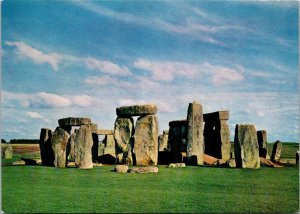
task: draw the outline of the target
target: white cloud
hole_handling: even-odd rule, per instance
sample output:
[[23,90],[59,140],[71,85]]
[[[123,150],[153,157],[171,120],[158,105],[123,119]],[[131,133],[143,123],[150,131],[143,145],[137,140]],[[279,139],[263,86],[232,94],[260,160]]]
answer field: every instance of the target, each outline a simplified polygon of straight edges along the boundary
[[125,76],[132,75],[132,74],[127,67],[120,67],[120,66],[109,61],[96,59],[91,57],[89,57],[84,60],[88,68],[91,69],[97,70],[101,72],[114,75]]
[[51,53],[47,54],[32,47],[22,42],[18,42],[18,41],[13,42],[7,41],[5,44],[9,46],[12,46],[17,48],[17,54],[21,57],[23,57],[31,59],[34,63],[39,64],[43,64],[45,63],[50,65],[54,71],[57,71],[58,69],[58,64],[59,64],[61,60],[61,56],[59,54],[55,53]]
[[106,76],[96,77],[91,76],[85,79],[84,82],[89,85],[100,86],[121,87],[119,88],[127,87],[131,87],[132,85],[128,82],[120,80],[116,78],[111,77],[107,75]]
[[44,104],[48,106],[55,107],[66,107],[71,105],[72,103],[69,99],[62,96],[56,95],[58,94],[54,94],[43,92],[41,92],[37,94],[32,101],[33,102],[38,103],[42,105],[44,105]]
[[85,107],[92,106],[94,102],[94,98],[90,96],[84,95],[80,95],[82,96],[74,96],[73,99],[73,104],[76,104],[74,105]]
[[30,112],[32,111],[28,112],[25,114],[34,119],[44,119],[42,115],[40,113],[36,112]]

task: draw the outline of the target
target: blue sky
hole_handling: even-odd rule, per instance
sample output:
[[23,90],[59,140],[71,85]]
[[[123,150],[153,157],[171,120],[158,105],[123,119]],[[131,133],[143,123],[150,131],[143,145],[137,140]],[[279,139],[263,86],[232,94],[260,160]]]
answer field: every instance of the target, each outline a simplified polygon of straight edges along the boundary
[[168,121],[186,118],[188,103],[196,100],[202,104],[204,113],[222,110],[230,110],[229,126],[233,140],[235,124],[254,124],[258,130],[265,129],[268,134],[268,141],[299,141],[299,116],[298,73],[299,69],[298,16],[298,2],[209,1],[46,1],[11,0],[2,2],[2,125],[1,130],[2,138],[8,140],[12,138],[39,138],[40,127],[56,128],[58,119],[71,116],[89,117],[103,129],[113,129],[116,117],[115,108],[124,105],[154,103],[158,106],[158,116],[160,132],[168,128]]

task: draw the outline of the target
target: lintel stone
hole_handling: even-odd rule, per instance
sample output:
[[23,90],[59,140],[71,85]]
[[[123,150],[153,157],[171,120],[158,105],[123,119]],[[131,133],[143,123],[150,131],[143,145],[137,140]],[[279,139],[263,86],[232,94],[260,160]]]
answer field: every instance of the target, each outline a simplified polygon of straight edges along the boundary
[[91,124],[91,119],[89,118],[83,118],[73,117],[69,117],[67,118],[63,118],[58,120],[59,127],[60,126],[76,126],[87,125]]
[[108,130],[102,129],[98,129],[97,134],[100,135],[113,135],[114,134],[114,130]]
[[219,111],[210,113],[203,114],[204,123],[205,122],[210,121],[214,120],[212,121],[221,120],[228,120],[229,118],[229,111]]
[[124,106],[116,108],[116,112],[117,116],[123,117],[134,116],[138,116],[153,115],[157,113],[157,109],[156,105],[152,104],[149,104],[145,105],[140,105]]

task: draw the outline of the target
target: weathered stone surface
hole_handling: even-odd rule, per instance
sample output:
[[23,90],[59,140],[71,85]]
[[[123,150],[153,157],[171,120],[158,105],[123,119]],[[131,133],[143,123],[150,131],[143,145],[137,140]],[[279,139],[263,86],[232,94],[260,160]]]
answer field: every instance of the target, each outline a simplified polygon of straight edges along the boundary
[[70,151],[68,159],[69,160],[74,162],[75,160],[75,143],[76,133],[74,132],[72,133],[71,133],[69,141],[70,147]]
[[93,163],[97,163],[98,159],[98,153],[99,141],[99,137],[97,131],[98,133],[98,126],[99,125],[91,123],[93,124],[89,125],[91,126],[92,137],[93,141],[92,150],[92,161]]
[[117,116],[123,117],[140,116],[149,115],[153,115],[157,113],[157,109],[156,105],[150,104],[146,105],[141,105],[123,106],[116,109]]
[[169,130],[163,130],[163,134],[168,135],[169,134]]
[[268,148],[267,139],[267,134],[266,130],[259,130],[261,131],[257,131],[257,136],[259,148],[259,157],[261,157],[266,158],[268,154],[268,150],[267,146]]
[[102,142],[105,146],[106,147],[111,147],[115,148],[115,139],[113,135],[106,135]]
[[168,143],[170,148],[171,158],[172,162],[178,162],[176,163],[183,162],[182,152],[186,152],[187,146],[186,144],[187,140],[186,141],[187,135],[187,120],[177,120],[173,121],[170,121],[169,124],[169,128]]
[[129,117],[117,117],[114,128],[115,147],[116,153],[117,163],[124,164],[132,165],[133,163],[132,152],[131,152],[133,145],[132,136],[134,131],[133,118]]
[[230,152],[231,148],[230,139],[230,134],[229,127],[227,123],[227,120],[223,120],[215,119],[219,117],[207,117],[207,121],[205,122],[204,131],[205,153],[211,156],[215,157],[219,159],[222,159],[223,163],[230,159]]
[[187,160],[189,164],[198,165],[203,165],[204,144],[203,133],[203,116],[202,107],[200,103],[194,102],[189,104],[187,116],[188,125],[187,130]]
[[18,160],[20,161],[16,161],[11,164],[14,166],[19,166],[26,165],[25,161],[23,160]]
[[218,111],[216,112],[209,113],[203,114],[204,123],[205,122],[213,121],[222,120],[229,120],[229,111]]
[[13,149],[11,144],[1,144],[2,159],[11,159],[13,155]]
[[166,134],[162,134],[158,136],[158,139],[159,151],[168,151],[169,148],[168,143],[168,135]]
[[54,166],[57,167],[62,168],[66,167],[67,163],[67,146],[69,139],[70,136],[68,132],[63,129],[59,127],[57,127],[54,132],[52,136],[51,141],[52,149],[54,153]]
[[236,163],[235,159],[229,159],[226,163],[228,167],[232,168],[236,168]]
[[91,119],[89,118],[81,118],[73,117],[69,117],[67,118],[63,118],[58,120],[59,127],[60,126],[76,126],[87,125],[91,124]]
[[216,158],[212,156],[205,154],[203,156],[203,160],[204,164],[211,166],[215,166],[219,164],[219,159]]
[[42,165],[49,166],[53,166],[54,162],[54,155],[51,144],[52,133],[52,129],[42,128],[40,134],[40,138],[39,142],[41,159],[42,161]]
[[145,116],[142,116],[137,119],[135,132],[133,137],[134,139],[134,145],[133,152],[135,159],[136,166],[137,165],[157,165],[158,157],[158,121],[156,116],[154,115],[149,115]]
[[170,168],[182,168],[186,167],[185,163],[172,163],[167,166]]
[[131,173],[158,173],[158,168],[154,166],[149,166],[145,167],[132,167],[134,168],[127,170]]
[[250,124],[243,125],[237,124],[235,130],[234,147],[235,151],[235,155],[236,167],[239,168],[259,168],[260,166],[259,151],[258,147],[257,134],[256,129],[254,125],[248,125]]
[[93,168],[92,153],[93,140],[92,133],[93,126],[91,125],[82,125],[76,134],[75,143],[75,163],[78,168],[83,169],[88,169]]
[[282,146],[282,142],[278,140],[274,143],[271,157],[271,161],[276,162],[278,162],[281,156]]
[[114,130],[108,130],[102,129],[98,129],[97,131],[98,135],[113,135],[114,134]]
[[123,173],[127,173],[128,169],[128,165],[116,165],[115,170],[115,172]]

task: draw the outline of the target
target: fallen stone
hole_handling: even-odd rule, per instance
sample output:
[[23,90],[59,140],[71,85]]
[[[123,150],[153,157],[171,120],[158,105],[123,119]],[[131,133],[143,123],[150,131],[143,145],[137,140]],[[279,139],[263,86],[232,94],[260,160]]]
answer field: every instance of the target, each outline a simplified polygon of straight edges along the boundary
[[212,121],[223,120],[229,120],[229,111],[218,111],[216,112],[209,113],[203,114],[204,123],[205,122],[211,121],[214,120]]
[[5,143],[7,144],[1,144],[1,147],[2,159],[12,159],[13,153],[13,148],[11,144]]
[[202,107],[200,103],[194,102],[189,104],[187,116],[188,125],[187,128],[187,160],[189,164],[196,165],[203,165],[204,144],[203,133],[203,118]]
[[271,161],[274,162],[278,162],[281,156],[282,146],[282,142],[278,140],[274,143],[271,157]]
[[93,167],[102,167],[104,165],[101,163],[93,163]]
[[67,146],[69,139],[70,136],[67,131],[59,127],[57,127],[54,132],[52,136],[51,141],[52,149],[54,153],[54,166],[57,167],[62,168],[66,167],[67,163]]
[[203,160],[204,164],[211,166],[215,166],[219,164],[219,159],[216,158],[212,156],[205,154],[203,154]]
[[89,118],[81,118],[73,117],[69,117],[67,118],[63,118],[58,120],[59,127],[60,126],[76,126],[87,125],[91,124],[91,119]]
[[132,136],[134,131],[133,118],[131,117],[117,117],[114,127],[115,148],[115,150],[117,159],[117,163],[122,164],[133,165],[133,159],[131,149],[132,151],[133,143]]
[[145,167],[134,167],[130,169],[129,170],[130,173],[158,173],[158,168],[154,166],[149,166]]
[[18,161],[12,162],[12,164],[13,166],[17,166],[26,165],[25,161],[23,160]]
[[110,130],[101,129],[97,130],[97,134],[100,135],[113,135],[114,134],[114,130]]
[[185,163],[172,163],[167,166],[170,168],[182,168],[186,167]]
[[52,133],[52,129],[42,128],[40,134],[40,138],[39,142],[41,159],[42,161],[42,165],[49,166],[53,166],[54,164],[54,155],[51,144]]
[[261,166],[274,167],[274,166],[273,162],[265,158],[261,157],[260,158],[260,162]]
[[137,165],[157,165],[158,157],[158,121],[156,116],[154,115],[149,115],[145,116],[142,116],[137,119],[135,131],[133,138],[134,138],[134,145],[133,152],[135,159],[136,166]]
[[146,105],[141,105],[123,106],[116,109],[117,116],[122,117],[140,116],[151,115],[153,115],[157,113],[157,109],[156,105],[150,104]]
[[284,158],[283,158],[279,160],[279,164],[294,165],[296,165],[296,159]]
[[81,125],[81,126],[76,134],[75,143],[75,163],[78,168],[83,169],[88,169],[93,168],[92,153],[93,140],[92,136],[92,132],[93,126],[91,125]]
[[115,172],[122,173],[127,173],[128,169],[128,165],[116,165],[115,170]]
[[268,150],[267,145],[268,147],[267,140],[267,134],[266,130],[259,130],[261,131],[257,131],[257,136],[259,148],[259,157],[261,157],[266,158],[268,154]]
[[25,162],[25,165],[37,165],[37,161],[33,159],[23,158],[20,159]]
[[259,168],[260,166],[259,152],[257,138],[257,133],[254,125],[248,125],[250,124],[242,125],[237,124],[235,129],[234,146],[235,155],[236,167],[239,168]]

